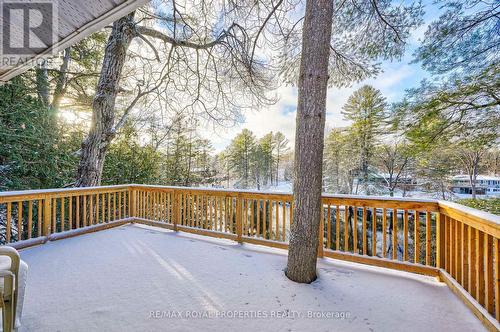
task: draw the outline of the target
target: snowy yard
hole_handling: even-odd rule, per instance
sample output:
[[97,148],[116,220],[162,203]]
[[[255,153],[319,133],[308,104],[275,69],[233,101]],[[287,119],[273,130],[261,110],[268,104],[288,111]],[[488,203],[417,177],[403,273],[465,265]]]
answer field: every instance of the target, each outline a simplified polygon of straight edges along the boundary
[[319,280],[309,285],[295,284],[283,276],[283,269],[286,264],[286,252],[280,250],[173,232],[145,226],[127,225],[121,227],[54,242],[21,251],[22,258],[29,264],[30,268],[22,331],[154,331],[158,330],[179,331],[313,331],[383,331],[394,330],[417,331],[445,330],[462,331],[484,331],[483,325],[449,289],[432,278],[324,259],[319,264]]

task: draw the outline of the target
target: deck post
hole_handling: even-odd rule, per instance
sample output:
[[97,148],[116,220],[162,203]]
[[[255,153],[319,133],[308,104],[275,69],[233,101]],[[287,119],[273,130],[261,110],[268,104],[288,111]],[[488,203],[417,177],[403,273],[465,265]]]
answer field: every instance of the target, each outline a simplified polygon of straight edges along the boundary
[[236,197],[236,223],[237,241],[238,243],[242,244],[242,232],[243,234],[242,227],[243,226],[242,219],[242,200],[238,194]]
[[51,232],[51,217],[52,209],[51,205],[52,199],[50,196],[46,196],[44,200],[43,207],[43,223],[42,230],[43,230],[42,234],[45,236],[49,236]]
[[129,209],[130,213],[130,217],[133,217],[131,218],[137,217],[136,214],[136,209],[137,203],[136,205],[137,199],[137,191],[132,188],[129,187],[129,195],[130,199],[129,204],[130,204]]

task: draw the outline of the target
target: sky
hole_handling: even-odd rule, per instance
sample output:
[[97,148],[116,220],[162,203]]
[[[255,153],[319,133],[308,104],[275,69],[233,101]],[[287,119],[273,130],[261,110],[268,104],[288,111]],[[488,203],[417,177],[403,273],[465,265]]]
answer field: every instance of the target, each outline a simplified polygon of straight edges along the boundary
[[[419,44],[419,39],[423,38],[428,24],[439,16],[439,9],[429,1],[423,1],[425,7],[424,24],[412,32],[408,42],[407,50],[399,62],[381,61],[382,72],[375,78],[367,79],[348,88],[329,88],[327,96],[327,103],[326,130],[336,127],[342,127],[350,124],[343,119],[341,112],[342,107],[352,93],[364,84],[370,84],[381,91],[388,103],[399,101],[404,97],[405,90],[417,86],[422,79],[430,77],[428,73],[423,70],[419,64],[409,64],[413,58],[412,54]],[[277,103],[259,111],[248,111],[244,113],[244,121],[228,129],[208,130],[199,134],[211,140],[216,153],[224,150],[235,136],[245,128],[249,129],[259,138],[270,132],[280,131],[289,139],[291,148],[294,143],[296,107],[297,103],[297,87],[282,86],[275,92],[280,99]]]

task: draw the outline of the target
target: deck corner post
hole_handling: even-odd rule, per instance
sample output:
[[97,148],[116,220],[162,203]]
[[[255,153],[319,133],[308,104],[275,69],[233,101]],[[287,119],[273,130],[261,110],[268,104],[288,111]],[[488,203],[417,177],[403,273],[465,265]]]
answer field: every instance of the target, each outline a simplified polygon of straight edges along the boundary
[[42,232],[43,236],[49,236],[51,232],[51,224],[52,206],[51,208],[52,199],[49,195],[44,198],[43,209],[43,221]]
[[242,200],[240,196],[238,196],[240,195],[236,196],[236,222],[237,242],[241,244],[242,244],[242,232],[243,234],[242,227],[243,226],[242,219]]
[[130,213],[130,217],[133,218],[137,217],[136,213],[137,199],[137,192],[133,187],[129,187],[130,202],[128,203],[130,204],[129,209]]

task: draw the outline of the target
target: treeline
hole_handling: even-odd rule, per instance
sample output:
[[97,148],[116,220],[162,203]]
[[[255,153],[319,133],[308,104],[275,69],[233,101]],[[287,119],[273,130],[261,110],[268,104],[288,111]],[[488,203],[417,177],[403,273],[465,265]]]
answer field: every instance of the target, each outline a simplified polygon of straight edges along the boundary
[[274,133],[270,132],[258,140],[250,130],[244,129],[241,133],[236,136],[226,150],[220,154],[218,159],[223,162],[226,173],[227,186],[233,186],[237,188],[255,188],[259,190],[263,187],[267,187],[273,185],[278,185],[280,181],[292,181],[292,165],[291,161],[292,157],[290,151],[288,139],[280,132]]

